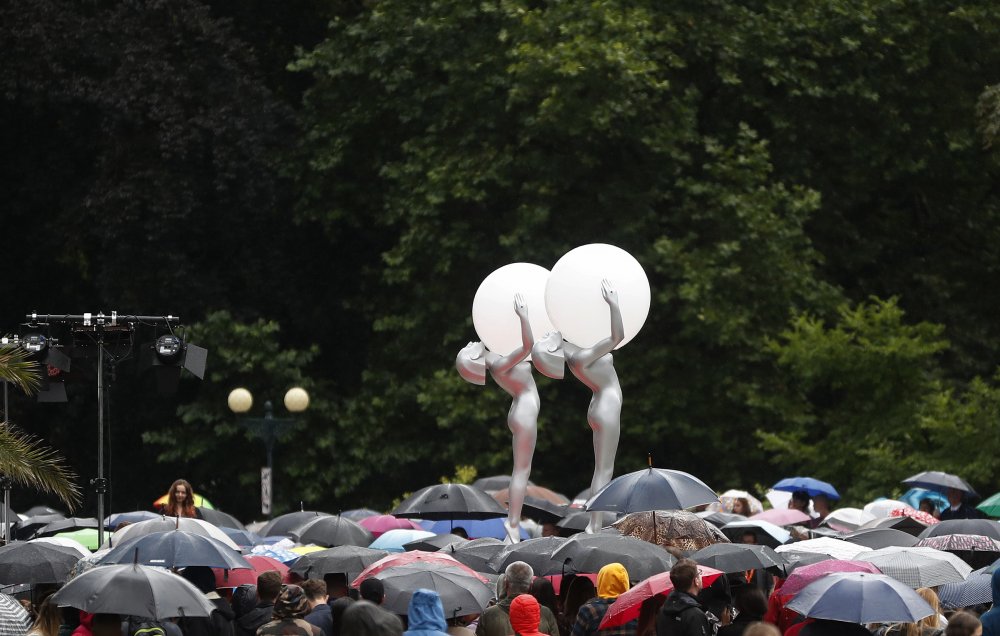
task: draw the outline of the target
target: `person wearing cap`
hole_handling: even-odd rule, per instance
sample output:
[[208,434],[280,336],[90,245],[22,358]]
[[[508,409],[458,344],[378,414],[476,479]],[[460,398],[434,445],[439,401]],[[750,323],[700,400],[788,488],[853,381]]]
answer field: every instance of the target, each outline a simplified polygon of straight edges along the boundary
[[602,567],[598,573],[597,582],[597,596],[582,605],[579,609],[571,630],[572,636],[587,636],[598,634],[605,636],[635,636],[637,628],[637,620],[634,619],[622,625],[602,630],[599,627],[610,606],[619,595],[629,590],[630,586],[628,574],[624,566],[619,563],[612,563]]
[[557,635],[547,635],[538,631],[541,618],[541,607],[537,600],[531,594],[520,594],[512,600],[510,607],[510,622],[516,636],[559,636]]
[[437,592],[429,589],[420,588],[413,592],[408,609],[407,619],[408,629],[403,632],[404,636],[448,636],[443,606],[440,597]]
[[257,631],[257,636],[322,636],[322,630],[304,619],[311,609],[304,591],[299,585],[283,585],[275,601],[272,614],[273,620],[260,627]]

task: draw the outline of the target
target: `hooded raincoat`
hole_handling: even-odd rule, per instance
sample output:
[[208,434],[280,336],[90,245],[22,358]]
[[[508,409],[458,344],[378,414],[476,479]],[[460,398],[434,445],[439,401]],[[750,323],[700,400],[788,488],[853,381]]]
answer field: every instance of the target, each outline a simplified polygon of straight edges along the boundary
[[415,591],[412,595],[408,610],[408,629],[404,632],[404,636],[448,636],[446,632],[447,627],[442,603],[436,591],[421,588]]
[[597,587],[597,597],[589,601],[580,607],[572,628],[572,636],[588,636],[594,634],[599,634],[607,636],[631,636],[635,634],[637,629],[637,621],[633,620],[621,626],[600,630],[599,626],[609,607],[619,595],[629,590],[630,584],[627,571],[621,563],[613,563],[605,566],[598,572]]
[[991,581],[994,603],[993,608],[983,614],[980,618],[983,630],[983,636],[1000,636],[1000,568],[993,572]]
[[538,631],[541,618],[541,607],[537,600],[529,594],[521,594],[513,599],[510,606],[510,624],[516,636],[549,636]]

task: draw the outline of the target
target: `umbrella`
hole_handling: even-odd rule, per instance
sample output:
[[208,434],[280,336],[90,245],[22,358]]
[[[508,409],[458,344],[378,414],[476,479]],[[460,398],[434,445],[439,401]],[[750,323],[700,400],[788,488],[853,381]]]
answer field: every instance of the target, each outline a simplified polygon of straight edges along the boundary
[[17,539],[24,539],[31,538],[34,534],[36,530],[53,522],[67,518],[61,513],[51,513],[31,516],[19,520],[12,518],[15,522],[13,528],[12,536]]
[[37,505],[30,508],[22,514],[25,517],[32,517],[44,515],[55,515],[66,516],[63,511],[44,505]]
[[353,545],[365,548],[373,542],[373,536],[371,532],[356,522],[339,516],[330,516],[324,515],[312,519],[288,533],[292,538],[301,543],[311,543],[325,547],[334,547],[340,545]]
[[986,519],[955,519],[942,521],[933,526],[927,528],[919,535],[920,539],[952,534],[978,535],[1000,540],[1000,522]]
[[421,550],[431,552],[436,552],[447,546],[456,543],[468,542],[468,539],[448,533],[436,534],[403,544],[404,551]]
[[902,508],[914,506],[902,501],[890,499],[880,499],[869,503],[864,506],[863,511],[868,513],[877,518],[884,518],[889,516],[892,510]]
[[703,520],[693,513],[681,510],[655,510],[657,511],[633,512],[612,524],[622,535],[633,537],[664,547],[672,547],[682,550],[697,550],[712,544],[729,541],[723,533],[713,525]]
[[53,538],[69,539],[81,545],[90,551],[99,549],[98,534],[98,530],[91,528],[84,528],[67,532],[61,532],[54,535]]
[[904,516],[891,516],[887,518],[880,518],[865,524],[858,530],[881,529],[894,529],[916,536],[929,526],[914,518],[903,515]]
[[499,540],[486,537],[463,542],[455,542],[443,548],[440,552],[449,555],[465,565],[478,572],[492,573],[496,572],[489,564],[490,560],[509,545]]
[[[503,475],[494,475],[480,478],[474,481],[472,486],[481,490],[491,492],[501,490],[509,487],[511,479],[511,475],[505,474]],[[530,480],[527,483],[532,486],[534,484]]]
[[719,496],[719,504],[710,504],[709,509],[717,507],[718,511],[733,513],[738,500],[745,500],[749,507],[748,509],[739,514],[746,516],[759,513],[764,511],[763,505],[760,500],[744,490],[731,489],[726,491]]
[[[564,495],[544,487],[531,484],[526,487],[525,496],[529,496],[535,499],[540,499],[558,505],[568,505],[571,501]],[[491,492],[493,497],[502,504],[507,504],[509,500],[509,488],[505,488]]]
[[742,521],[746,521],[747,517],[741,515],[718,511],[705,510],[700,512],[694,513],[700,518],[720,528],[731,522]]
[[[655,596],[669,594],[674,588],[669,576],[669,571],[645,579],[617,597],[613,603],[609,606],[599,626],[603,630],[622,625],[638,618],[642,603],[646,600]],[[698,569],[704,587],[708,587],[724,573],[720,571],[699,564]]]
[[446,616],[450,617],[481,613],[493,598],[494,592],[487,584],[480,579],[453,568],[427,563],[390,567],[372,576],[382,581],[385,591],[385,598],[381,605],[384,609],[397,614],[406,614],[413,594],[417,589],[427,589],[435,591],[440,598]]
[[838,539],[822,537],[779,546],[776,550],[780,555],[786,551],[809,552],[824,554],[836,559],[854,559],[862,553],[871,552],[870,548]]
[[389,530],[400,529],[411,529],[422,530],[423,528],[416,522],[409,519],[403,519],[395,517],[391,515],[378,515],[361,519],[358,524],[370,531],[372,535],[376,539]]
[[768,522],[778,526],[783,526],[803,524],[812,521],[810,516],[796,509],[783,508],[768,510],[750,517],[751,520],[760,520]]
[[935,525],[941,522],[931,514],[911,508],[896,509],[890,512],[890,517],[910,517],[920,522],[926,526]]
[[434,533],[421,530],[414,530],[399,529],[388,531],[384,533],[367,546],[372,549],[383,550],[390,552],[405,552],[404,545],[416,540],[434,536]]
[[62,532],[70,531],[87,528],[91,529],[95,529],[99,527],[100,523],[96,518],[83,518],[74,517],[56,520],[45,525],[35,531],[35,537],[53,536]]
[[974,568],[985,567],[996,561],[1000,553],[1000,541],[989,537],[978,535],[953,534],[949,535],[940,535],[919,540],[916,545],[922,547],[928,547],[953,553]]
[[381,514],[380,512],[366,508],[360,508],[358,509],[353,509],[341,512],[340,516],[356,521],[360,521],[365,518],[377,516]]
[[313,552],[322,551],[326,547],[313,544],[308,544],[306,545],[296,545],[290,548],[289,547],[289,551],[298,555],[305,555]]
[[602,526],[607,526],[615,521],[615,515],[607,512],[593,513],[577,509],[570,508],[568,514],[562,519],[556,523],[557,527],[569,530],[584,531],[587,527],[590,521],[591,514],[599,514],[603,516]]
[[870,548],[874,550],[892,546],[911,547],[917,543],[918,539],[909,533],[890,528],[863,528],[850,533],[844,536],[844,540]]
[[379,573],[388,568],[423,562],[443,568],[455,568],[478,579],[483,582],[488,582],[487,578],[462,564],[447,554],[436,552],[412,551],[400,554],[391,554],[377,561],[366,568],[351,582],[350,587],[358,587],[362,581]]
[[398,517],[438,520],[457,519],[485,519],[507,516],[507,511],[492,497],[484,491],[465,484],[436,484],[419,490],[395,507],[392,514]]
[[732,542],[741,542],[742,536],[748,532],[754,533],[756,537],[756,544],[766,545],[772,549],[787,542],[791,538],[791,534],[782,528],[766,521],[758,520],[743,520],[729,523],[721,528],[722,533]]
[[847,572],[865,572],[875,574],[881,574],[880,570],[872,563],[861,561],[829,559],[817,563],[800,567],[789,575],[779,591],[781,596],[793,596],[809,584],[818,579],[829,574]]
[[[214,505],[200,494],[194,493],[192,497],[194,506],[200,508],[214,508]],[[168,505],[169,499],[169,492],[156,499],[153,503],[153,507],[157,509],[163,509]]]
[[793,477],[783,479],[774,485],[772,489],[786,492],[805,491],[812,497],[819,495],[823,495],[832,500],[839,500],[840,496],[834,487],[829,483],[808,477]]
[[234,569],[212,568],[215,578],[217,588],[230,587],[236,587],[243,584],[249,584],[256,585],[258,576],[267,571],[277,571],[281,576],[283,581],[288,582],[289,567],[283,563],[271,557],[260,555],[249,555],[244,558],[252,569]]
[[836,530],[848,532],[855,530],[866,523],[875,520],[875,516],[860,509],[847,507],[849,508],[839,508],[829,513],[822,523]]
[[86,557],[91,555],[91,551],[85,546],[78,541],[65,537],[41,537],[35,539],[29,540],[28,543],[42,543],[59,546],[63,548],[68,548],[78,553],[80,558]]
[[[488,538],[505,539],[507,535],[505,524],[506,519],[500,517],[485,520],[465,519],[459,519],[443,521],[424,521],[421,527],[437,534],[449,533],[456,528],[463,528],[469,538]],[[519,538],[523,540],[530,537],[524,528],[519,526]]]
[[989,604],[993,602],[992,583],[992,575],[985,567],[971,573],[969,577],[963,581],[942,585],[936,588],[942,609],[955,610],[982,604]]
[[812,582],[803,589],[785,607],[808,617],[863,624],[878,622],[915,622],[934,613],[933,609],[913,590],[886,575],[861,572],[832,573]]
[[936,471],[925,471],[902,480],[902,483],[914,487],[918,487],[939,492],[946,493],[950,489],[960,490],[964,493],[963,498],[969,498],[978,497],[976,491],[965,481],[958,476],[947,473]]
[[213,508],[201,507],[203,508],[196,508],[202,519],[221,528],[227,527],[241,530],[245,530],[245,526],[241,522],[231,515],[222,511]]
[[388,551],[345,545],[314,552],[304,555],[295,562],[290,571],[306,579],[312,578],[321,579],[327,574],[334,573],[346,573],[349,578],[355,577],[372,564],[389,555]]
[[775,567],[784,567],[788,562],[768,546],[728,543],[709,546],[693,553],[690,558],[701,564],[727,573],[744,572],[748,570],[765,569]]
[[669,570],[676,561],[672,555],[657,545],[631,537],[614,534],[575,534],[552,553],[552,567],[547,571],[535,573],[539,575],[570,573],[586,573],[597,572],[606,565],[617,562],[623,564],[631,579],[642,579]]
[[220,527],[220,528],[237,546],[244,547],[256,545],[260,543],[261,537],[247,530],[243,530],[229,527]]
[[115,547],[126,540],[149,534],[174,530],[180,530],[209,537],[223,542],[231,548],[238,550],[238,546],[220,529],[210,523],[199,519],[179,517],[158,517],[160,518],[135,523],[121,528],[113,533],[108,541],[107,545],[101,547]]
[[274,518],[262,527],[257,533],[261,536],[287,535],[292,531],[313,519],[320,516],[329,516],[328,513],[315,511],[294,511],[296,512],[287,513]]
[[215,607],[198,588],[183,578],[161,569],[135,564],[127,564],[94,568],[76,576],[52,597],[52,601],[62,606],[70,606],[92,613],[105,613],[136,616],[158,620],[183,616],[210,616]]
[[789,551],[785,551],[781,553],[781,557],[789,563],[783,567],[783,572],[786,577],[794,571],[801,567],[830,560],[833,558],[828,555],[817,553]]
[[7,594],[0,594],[0,634],[11,635],[19,635],[27,633],[32,623],[32,619],[22,605],[15,599]]
[[303,556],[285,549],[262,545],[256,545],[251,549],[251,554],[270,557],[284,564],[295,562]]
[[560,563],[552,562],[552,553],[569,540],[562,537],[551,536],[531,539],[519,543],[506,546],[499,551],[489,560],[488,564],[493,571],[503,572],[507,566],[516,561],[522,561],[530,565],[536,574],[551,571],[554,567],[559,567]]
[[905,505],[904,507],[910,507],[914,509],[919,509],[921,501],[925,499],[930,499],[938,511],[941,512],[945,509],[950,507],[950,503],[945,495],[940,492],[923,488],[910,488],[900,499]]
[[526,496],[522,508],[522,515],[535,520],[541,523],[556,523],[565,516],[569,510],[569,504],[557,505],[547,500]]
[[589,511],[606,511],[618,513],[627,513],[657,510],[678,510],[719,501],[718,497],[712,489],[699,479],[685,472],[667,469],[659,469],[651,467],[623,475],[612,480],[588,500],[585,507]]
[[103,522],[106,529],[116,530],[120,524],[125,523],[131,524],[152,519],[159,519],[163,516],[154,512],[143,510],[132,511],[112,514],[106,517]]
[[124,541],[108,553],[100,560],[100,564],[138,563],[169,568],[181,568],[189,566],[204,566],[231,569],[254,569],[237,551],[214,539],[180,530],[171,531],[147,534]]
[[999,492],[992,495],[980,503],[976,508],[985,514],[990,517],[1000,517],[1000,492]]
[[873,563],[885,574],[913,588],[935,586],[965,580],[973,569],[954,555],[931,548],[921,547],[903,548],[894,546],[858,555],[857,560]]
[[71,568],[82,558],[77,550],[59,545],[16,541],[0,547],[0,584],[10,584],[29,583],[33,584],[48,583],[61,583],[67,581]]

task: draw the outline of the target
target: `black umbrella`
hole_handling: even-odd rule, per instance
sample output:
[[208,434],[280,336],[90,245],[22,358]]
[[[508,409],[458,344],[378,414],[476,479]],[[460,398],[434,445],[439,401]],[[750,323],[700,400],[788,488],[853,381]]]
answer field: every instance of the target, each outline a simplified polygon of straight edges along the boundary
[[559,505],[541,498],[526,496],[523,503],[522,510],[522,515],[535,520],[540,523],[556,523],[566,516],[569,509],[569,504]]
[[307,553],[296,560],[290,571],[304,578],[322,579],[326,574],[337,573],[347,573],[349,581],[354,578],[369,566],[390,553],[383,550],[375,550],[365,547],[344,545],[324,550]]
[[975,498],[979,496],[976,492],[966,481],[955,475],[937,471],[925,471],[902,480],[903,483],[912,487],[923,488],[946,494],[949,489],[956,489],[963,492],[963,498]]
[[92,528],[97,529],[101,523],[95,518],[83,518],[71,517],[57,520],[49,523],[37,529],[34,533],[34,537],[40,537],[51,536],[61,532],[73,531],[77,529]]
[[215,607],[199,589],[182,577],[161,569],[133,564],[94,568],[76,576],[52,597],[52,602],[62,606],[70,606],[92,613],[102,613],[137,616],[157,620],[187,616],[210,616]]
[[366,547],[372,543],[373,539],[372,533],[356,522],[339,516],[325,515],[313,518],[302,525],[287,533],[290,537],[303,544],[311,543],[327,547],[333,547],[341,545],[352,545],[360,547]]
[[886,528],[895,529],[918,537],[928,526],[913,517],[905,516],[895,517],[881,518],[868,522],[858,529],[859,530]]
[[65,519],[65,515],[58,513],[29,516],[24,519],[19,520],[15,525],[12,532],[12,536],[17,539],[26,539],[31,538],[38,529],[53,522]]
[[715,492],[697,477],[681,471],[653,468],[653,467],[616,477],[587,501],[586,508],[590,511],[608,511],[618,513],[628,513],[655,510],[679,510],[720,501]]
[[892,546],[911,547],[917,543],[918,539],[911,534],[891,528],[873,528],[869,529],[860,529],[843,536],[844,540],[873,549],[879,549]]
[[439,551],[443,548],[452,544],[459,543],[468,542],[468,539],[449,533],[444,534],[438,534],[428,537],[416,540],[403,544],[404,551],[423,550],[421,551],[434,552]]
[[729,513],[722,511],[702,511],[695,514],[700,518],[707,522],[712,524],[721,529],[726,524],[737,521],[746,521],[747,517],[743,515]]
[[0,547],[0,584],[22,584],[61,583],[66,581],[72,568],[81,558],[80,553],[72,548],[45,543],[20,542],[16,541]]
[[222,511],[215,509],[201,507],[195,509],[199,511],[201,518],[216,526],[221,528],[225,527],[232,528],[239,530],[245,530],[244,524],[231,515]]
[[439,551],[454,558],[463,564],[478,572],[493,573],[497,572],[489,564],[490,559],[511,544],[507,544],[500,540],[490,537],[485,537],[469,541],[452,543]]
[[356,521],[360,521],[366,518],[380,515],[381,513],[371,509],[362,508],[358,509],[353,509],[341,512],[340,516]]
[[[499,491],[509,487],[511,479],[511,475],[496,475],[480,478],[474,481],[472,486],[485,491]],[[530,480],[526,483],[529,485],[535,485]]]
[[113,549],[100,559],[100,564],[118,564],[133,563],[170,568],[181,568],[191,566],[204,566],[227,569],[253,569],[252,565],[243,558],[240,553],[215,539],[192,533],[179,530],[174,530],[166,532],[154,533],[127,540]]
[[783,557],[767,546],[730,543],[719,543],[704,548],[692,554],[690,558],[700,564],[728,573],[743,572],[754,569],[781,568],[789,564]]
[[783,566],[783,571],[782,576],[786,577],[793,572],[796,568],[817,563],[824,561],[831,560],[829,555],[813,552],[784,551],[779,555],[787,561],[787,565]]
[[475,519],[480,520],[507,516],[507,512],[494,498],[484,491],[465,484],[438,484],[421,489],[399,504],[391,513],[395,517],[435,520],[464,519]]
[[[583,510],[570,508],[570,512],[564,517],[556,523],[557,527],[569,530],[580,531],[584,531],[587,527],[590,521],[590,517],[591,513]],[[596,513],[603,515],[602,525],[607,526],[611,524],[615,521],[615,514],[608,512]]]
[[918,539],[923,539],[937,536],[954,534],[979,535],[1000,540],[1000,522],[986,519],[954,519],[944,521],[928,527],[920,533]]
[[35,505],[23,513],[25,517],[43,516],[54,515],[65,516],[65,512],[48,506],[40,505]]
[[320,516],[331,516],[327,513],[314,511],[296,511],[276,517],[263,526],[257,533],[260,537],[287,535],[292,531],[313,519]]
[[579,534],[572,537],[552,553],[551,560],[553,562],[548,571],[535,573],[541,575],[547,575],[567,573],[596,573],[604,566],[615,562],[623,564],[631,580],[641,580],[669,570],[677,560],[664,549],[657,545],[638,539],[617,534]]
[[503,572],[508,565],[516,561],[523,561],[532,567],[535,574],[539,575],[559,567],[561,563],[552,561],[552,553],[568,541],[567,538],[551,536],[526,540],[518,543],[505,546],[489,559],[488,564],[491,569],[496,572]]
[[440,599],[447,618],[481,613],[493,598],[494,591],[479,579],[461,570],[439,564],[414,563],[386,568],[372,577],[382,581],[385,591],[385,598],[381,606],[393,613],[406,615],[414,592],[419,589],[427,589],[436,591]]

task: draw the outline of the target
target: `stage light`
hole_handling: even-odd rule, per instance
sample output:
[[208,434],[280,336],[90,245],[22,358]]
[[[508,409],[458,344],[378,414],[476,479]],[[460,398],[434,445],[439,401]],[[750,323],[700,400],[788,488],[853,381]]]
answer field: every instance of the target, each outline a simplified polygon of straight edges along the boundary
[[155,350],[156,354],[161,361],[165,363],[172,363],[176,361],[183,351],[183,342],[176,336],[171,334],[160,336],[155,343]]
[[22,337],[21,344],[25,351],[34,354],[41,354],[48,346],[48,341],[46,337],[39,333],[29,333]]

